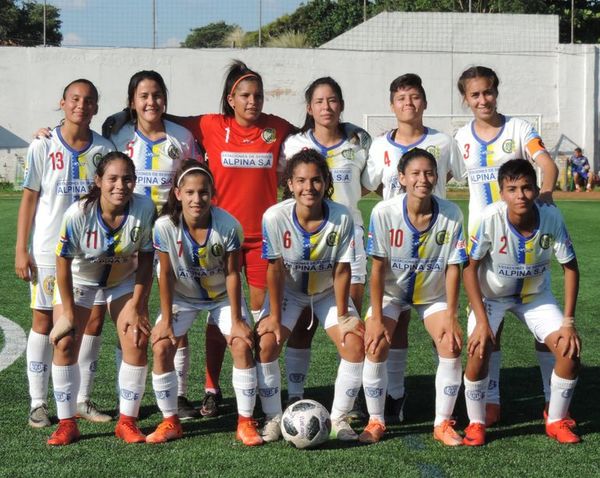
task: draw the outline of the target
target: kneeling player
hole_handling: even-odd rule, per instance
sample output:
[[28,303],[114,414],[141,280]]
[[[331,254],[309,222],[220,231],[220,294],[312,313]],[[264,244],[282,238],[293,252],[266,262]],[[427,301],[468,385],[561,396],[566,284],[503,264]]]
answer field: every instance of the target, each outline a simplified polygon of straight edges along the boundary
[[[517,159],[506,162],[499,170],[498,179],[502,201],[489,205],[483,210],[481,223],[472,239],[469,264],[464,268],[464,282],[472,309],[469,320],[468,360],[464,378],[467,409],[470,421],[464,440],[465,445],[483,445],[485,441],[485,394],[488,387],[488,361],[495,335],[503,320],[505,313],[510,311],[526,324],[537,340],[546,344],[555,355],[556,362],[551,379],[551,393],[546,422],[546,434],[561,443],[576,443],[581,440],[572,430],[575,424],[568,416],[569,405],[577,380],[579,365],[580,341],[574,325],[574,315],[578,289],[579,275],[577,262],[570,238],[559,210],[555,207],[539,206],[535,203],[539,193],[534,169],[527,160]],[[550,290],[550,262],[553,252],[563,268],[565,296],[564,315],[560,310]]]

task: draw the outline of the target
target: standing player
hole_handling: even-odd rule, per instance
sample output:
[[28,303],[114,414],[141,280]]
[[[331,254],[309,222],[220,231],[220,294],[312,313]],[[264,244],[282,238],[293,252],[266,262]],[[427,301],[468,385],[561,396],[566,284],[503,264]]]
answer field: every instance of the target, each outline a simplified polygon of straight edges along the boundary
[[240,267],[239,258],[243,235],[239,222],[225,211],[210,205],[215,192],[212,174],[207,168],[194,160],[186,161],[178,173],[162,216],[157,220],[154,231],[154,243],[160,259],[160,277],[161,313],[152,332],[154,359],[153,384],[157,402],[165,418],[153,434],[148,435],[146,442],[159,443],[181,437],[182,431],[177,414],[177,378],[173,364],[176,339],[188,331],[201,310],[208,310],[208,322],[218,326],[230,347],[234,363],[232,377],[238,408],[237,439],[250,446],[261,445],[263,441],[256,429],[256,423],[252,417],[256,399],[257,378],[252,349],[253,338],[241,293]]
[[57,286],[58,290],[55,312],[57,319],[49,336],[55,346],[52,373],[59,425],[48,441],[49,445],[66,445],[78,439],[80,434],[75,419],[75,400],[79,386],[79,369],[77,363],[81,334],[89,320],[94,302],[99,293],[104,297],[109,312],[116,325],[123,353],[123,361],[119,373],[120,401],[120,416],[114,434],[128,443],[145,442],[145,437],[137,427],[136,422],[140,404],[144,392],[147,367],[147,336],[149,332],[147,305],[152,279],[152,260],[153,254],[151,236],[155,213],[154,205],[150,199],[133,193],[135,182],[135,168],[130,158],[119,152],[105,154],[98,164],[94,184],[86,196],[67,210],[62,221],[60,240],[56,249]]
[[[303,149],[312,149],[321,153],[325,158],[332,175],[333,193],[331,199],[346,206],[352,213],[355,229],[355,260],[351,264],[351,275],[350,296],[357,311],[361,311],[367,271],[364,247],[364,232],[362,215],[357,205],[362,195],[361,176],[364,170],[371,140],[367,132],[352,124],[339,122],[344,108],[344,101],[341,88],[333,78],[323,77],[312,82],[305,92],[306,110],[306,119],[300,133],[288,137],[283,146],[283,154],[288,159]],[[297,324],[288,342],[285,353],[285,360],[288,385],[288,398],[291,400],[303,398],[305,380],[309,367],[312,339],[316,330],[316,321],[307,332],[312,313],[307,309]]]
[[458,321],[458,299],[460,279],[460,268],[467,260],[461,211],[455,204],[433,195],[437,178],[436,162],[433,155],[421,148],[414,148],[403,155],[398,164],[399,182],[406,192],[377,204],[371,214],[367,251],[373,260],[371,272],[371,306],[367,314],[365,337],[366,359],[363,377],[367,403],[374,402],[370,407],[378,409],[382,420],[385,395],[372,394],[369,390],[387,389],[386,359],[397,321],[403,312],[414,308],[422,320],[437,349],[438,364],[435,382],[436,394],[436,412],[433,437],[449,447],[462,444],[462,439],[454,430],[451,418],[461,382],[461,360],[462,335]]
[[[90,129],[90,123],[98,108],[98,93],[96,88],[88,79],[78,79],[68,84],[64,89],[60,107],[64,114],[62,125],[49,132],[49,137],[39,137],[32,142],[28,151],[23,193],[18,217],[15,262],[15,270],[18,277],[31,283],[32,327],[28,338],[27,351],[27,372],[31,402],[29,423],[33,428],[50,426],[47,403],[48,382],[52,358],[52,348],[47,337],[53,324],[52,303],[56,263],[55,248],[58,241],[62,217],[69,206],[87,192],[93,180],[97,163],[100,157],[114,149],[112,144]],[[87,365],[82,372],[82,382],[89,383],[95,371],[100,347],[99,338],[85,334],[81,349],[82,361]],[[88,395],[77,407],[81,415],[95,421],[108,421],[111,417],[98,411]],[[102,307],[96,307],[93,315],[97,317],[104,314]],[[31,235],[31,245],[27,244]]]
[[[546,433],[560,443],[577,443],[580,439],[572,430],[575,424],[568,416],[569,405],[577,380],[581,345],[574,323],[574,318],[579,282],[579,272],[574,250],[559,209],[539,206],[535,202],[539,193],[535,171],[528,160],[514,159],[502,164],[497,173],[501,200],[486,207],[480,216],[477,229],[472,237],[469,263],[464,270],[464,282],[472,309],[469,319],[468,359],[464,378],[467,409],[470,421],[465,433],[464,444],[472,446],[483,445],[485,441],[485,396],[488,389],[488,362],[495,336],[507,312],[512,312],[525,324],[540,343],[545,343],[554,354],[556,362],[550,380],[551,391],[548,410],[545,415]],[[550,291],[550,263],[553,253],[562,266],[564,273],[564,314]]]
[[[457,131],[455,138],[460,148],[467,174],[470,192],[468,226],[469,237],[477,230],[481,212],[486,206],[500,199],[497,177],[498,168],[509,159],[525,158],[536,163],[542,171],[542,185],[538,201],[543,204],[552,205],[552,194],[559,171],[546,150],[539,135],[532,125],[518,118],[504,116],[497,111],[497,103],[499,79],[494,71],[487,67],[475,66],[464,71],[459,78],[457,85],[464,102],[468,105],[475,119]],[[489,389],[487,395],[487,427],[500,420],[500,395],[499,382],[501,357],[500,340],[501,326],[496,342],[496,350],[491,354]],[[548,403],[550,391],[550,377],[554,364],[554,357],[544,344],[536,342],[535,346],[542,376],[546,404]]]
[[354,227],[351,214],[346,207],[326,199],[332,194],[330,173],[324,158],[316,151],[308,149],[297,153],[288,160],[285,175],[287,186],[293,197],[269,208],[263,217],[263,256],[270,262],[267,273],[268,295],[256,329],[258,336],[257,351],[258,389],[266,421],[262,433],[264,441],[275,441],[281,437],[280,419],[282,414],[281,393],[281,379],[278,359],[284,343],[293,329],[303,309],[310,306],[336,347],[341,358],[338,370],[331,415],[333,435],[342,440],[356,440],[358,436],[347,422],[346,415],[351,409],[360,388],[364,358],[364,347],[362,337],[364,326],[349,298],[351,275],[350,263],[354,260]]
[[[403,192],[399,182],[397,169],[401,156],[416,147],[426,150],[436,158],[438,180],[432,193],[441,198],[446,198],[446,183],[451,177],[462,178],[464,174],[464,167],[457,145],[450,136],[424,125],[423,116],[427,106],[426,94],[420,77],[412,73],[407,73],[396,78],[390,85],[390,106],[397,119],[397,127],[374,140],[370,149],[365,174],[365,186],[371,190],[376,190],[386,200]],[[388,371],[388,396],[386,402],[386,414],[391,419],[402,421],[405,398],[404,378],[407,359],[408,339],[408,327],[410,319],[410,309],[399,315],[387,361]]]

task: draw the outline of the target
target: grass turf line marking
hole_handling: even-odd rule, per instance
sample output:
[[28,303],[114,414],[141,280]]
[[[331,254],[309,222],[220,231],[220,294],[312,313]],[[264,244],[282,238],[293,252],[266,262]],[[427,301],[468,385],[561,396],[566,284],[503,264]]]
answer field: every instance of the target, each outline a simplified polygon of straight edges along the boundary
[[25,331],[18,325],[0,314],[0,328],[2,328],[4,336],[4,346],[0,353],[0,371],[1,371],[7,368],[22,355],[26,348],[27,341]]

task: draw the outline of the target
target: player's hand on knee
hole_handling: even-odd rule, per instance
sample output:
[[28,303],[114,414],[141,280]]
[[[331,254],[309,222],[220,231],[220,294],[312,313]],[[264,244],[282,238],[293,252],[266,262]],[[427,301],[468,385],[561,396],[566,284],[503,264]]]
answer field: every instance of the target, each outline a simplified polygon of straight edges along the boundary
[[444,319],[437,338],[437,344],[442,344],[444,340],[448,340],[449,351],[453,353],[462,351],[462,345],[463,337],[461,328],[456,316],[450,314]]
[[564,343],[561,355],[570,359],[580,358],[581,348],[581,340],[574,326],[570,325],[568,326],[563,326],[559,329],[558,334],[554,343],[554,348],[557,350],[562,341],[563,345]]
[[389,346],[391,343],[391,337],[383,321],[374,319],[371,317],[367,322],[364,338],[365,348],[365,352],[375,355],[383,340],[386,341]]
[[49,339],[52,344],[56,346],[61,339],[72,333],[74,333],[75,329],[74,321],[72,317],[69,317],[64,314],[61,314],[55,323],[49,335]]
[[364,337],[365,331],[365,324],[358,316],[351,314],[347,312],[347,313],[341,316],[338,316],[338,324],[340,332],[342,345],[345,345],[345,339],[347,334],[352,333],[360,337]]
[[281,341],[281,322],[272,315],[269,316],[264,318],[259,321],[256,328],[257,334],[261,337],[268,333],[273,333],[275,337],[277,345],[280,345]]
[[246,322],[242,320],[232,322],[232,326],[228,340],[228,345],[231,346],[235,338],[243,340],[252,350],[254,344],[254,337],[252,331]]
[[485,323],[481,322],[477,323],[467,342],[467,352],[469,356],[473,356],[477,348],[479,348],[479,358],[483,360],[486,349],[489,345],[495,345],[495,337],[487,321]]
[[165,320],[161,320],[153,327],[150,335],[151,341],[151,345],[153,346],[159,341],[165,339],[169,340],[173,346],[177,346],[177,339],[175,336],[171,325],[168,325]]

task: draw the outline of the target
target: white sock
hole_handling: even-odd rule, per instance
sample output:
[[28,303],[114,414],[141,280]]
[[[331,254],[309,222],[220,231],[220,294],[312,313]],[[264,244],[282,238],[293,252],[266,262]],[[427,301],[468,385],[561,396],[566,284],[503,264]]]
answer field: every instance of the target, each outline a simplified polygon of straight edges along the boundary
[[76,399],[78,391],[80,379],[79,372],[79,366],[76,364],[65,366],[59,366],[52,363],[52,375],[54,392],[54,396],[56,401],[57,415],[59,419],[65,419],[72,418],[76,415],[77,407],[77,403]]
[[49,336],[41,334],[31,330],[28,337],[26,353],[27,367],[27,374],[29,385],[29,392],[31,400],[31,409],[47,403],[48,385],[52,364],[53,348],[49,341]]
[[387,394],[394,399],[398,399],[404,396],[405,392],[405,384],[404,380],[407,361],[407,357],[408,349],[390,349],[389,352],[387,362]]
[[439,426],[442,422],[450,419],[453,413],[461,383],[462,373],[462,366],[460,357],[454,358],[444,358],[438,356],[438,365],[435,378],[436,400],[436,413],[434,426]]
[[118,347],[115,347],[115,363],[116,367],[115,386],[116,394],[118,399],[120,400],[120,391],[119,380],[120,370],[123,358],[122,350]]
[[120,368],[119,375],[120,397],[120,414],[130,417],[137,418],[141,401],[144,393],[147,373],[147,366],[136,366],[130,365],[123,361]]
[[287,379],[288,397],[296,397],[303,398],[305,382],[309,367],[311,354],[311,349],[300,349],[294,348],[287,346],[285,352],[285,363]]
[[188,380],[190,364],[189,350],[187,347],[177,348],[174,359],[174,365],[177,376],[177,396],[186,396],[188,388]]
[[267,363],[257,363],[257,372],[258,392],[260,397],[262,409],[265,415],[269,418],[282,414],[281,393],[281,374],[278,360]]
[[164,418],[167,418],[177,414],[178,410],[177,399],[177,375],[175,371],[171,371],[163,374],[158,374],[152,373],[152,383],[158,407],[162,413]]
[[577,383],[577,378],[573,379],[565,379],[560,377],[553,371],[551,375],[551,379],[550,383],[551,387],[551,394],[548,411],[548,418],[547,423],[555,422],[563,419],[567,416],[573,392]]
[[94,382],[102,340],[100,336],[85,335],[84,333],[78,359],[80,375],[80,386],[77,398],[77,403],[82,403],[90,398]]
[[502,352],[500,351],[493,351],[490,356],[488,367],[488,378],[489,378],[486,403],[500,404],[500,387],[499,387]]
[[364,362],[354,363],[349,362],[341,358],[335,383],[334,397],[331,414],[332,420],[341,418],[352,410],[356,396],[358,395],[361,385]]
[[384,414],[388,374],[387,376],[387,366],[386,362],[373,362],[366,358],[364,364],[362,375],[362,379],[364,390],[366,405],[370,419],[376,419],[385,424]]
[[536,350],[536,354],[539,364],[542,379],[545,401],[547,404],[550,400],[551,394],[551,388],[550,384],[553,371],[555,364],[555,359],[554,354],[550,352],[540,351]]
[[255,366],[248,369],[239,369],[233,366],[232,375],[232,382],[236,398],[238,414],[243,417],[252,417],[256,401],[257,375],[257,367]]
[[464,379],[466,408],[470,423],[480,423],[485,425],[486,411],[485,413],[486,393],[488,389],[488,379],[487,377],[481,380],[474,382],[469,381],[465,375]]

